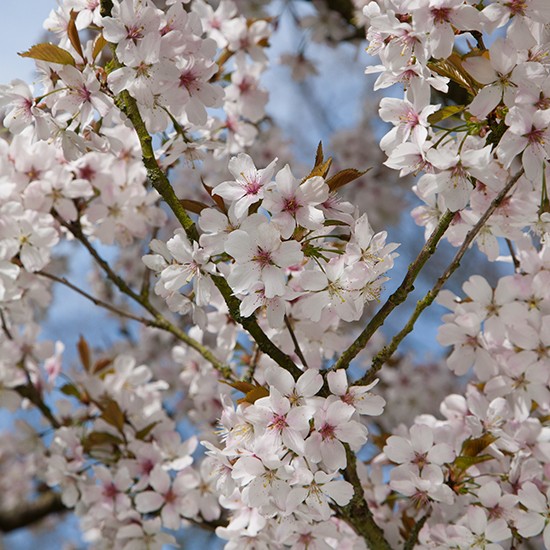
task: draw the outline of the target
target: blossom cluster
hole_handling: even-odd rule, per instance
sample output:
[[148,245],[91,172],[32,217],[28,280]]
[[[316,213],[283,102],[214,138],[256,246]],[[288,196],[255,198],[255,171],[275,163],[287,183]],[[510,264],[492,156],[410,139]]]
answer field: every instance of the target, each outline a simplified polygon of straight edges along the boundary
[[[21,422],[24,433],[1,438],[0,465],[3,479],[19,478],[0,508],[9,512],[35,492],[48,491],[79,516],[86,541],[97,549],[157,548],[176,542],[171,533],[190,523],[207,525],[226,541],[226,548],[361,548],[363,527],[393,547],[510,549],[539,534],[550,549],[550,441],[547,424],[550,413],[550,205],[547,186],[550,64],[547,59],[550,10],[543,1],[396,0],[354,1],[368,27],[369,52],[381,57],[375,89],[402,83],[405,97],[382,99],[379,117],[394,127],[380,140],[387,166],[368,173],[347,166],[366,167],[374,139],[366,121],[333,137],[332,147],[342,159],[335,174],[319,146],[312,170],[297,169],[283,138],[264,111],[269,97],[259,80],[269,64],[264,50],[277,23],[258,7],[219,2],[167,0],[163,9],[150,0],[61,0],[44,25],[57,36],[57,44],[38,44],[22,55],[38,60],[41,90],[37,93],[21,80],[0,87],[0,108],[9,136],[0,141],[0,403],[11,410],[37,409],[48,428],[39,434]],[[395,197],[386,168],[405,176],[424,172],[413,189],[424,203],[412,212],[429,235],[448,209],[455,215],[444,236],[457,247],[511,180],[516,184],[478,234],[477,243],[490,259],[499,257],[499,237],[506,237],[516,270],[493,287],[478,274],[464,284],[465,299],[444,291],[439,301],[449,309],[439,333],[440,344],[453,346],[443,376],[434,365],[417,367],[408,356],[397,358],[380,373],[381,384],[370,374],[353,381],[359,365],[340,360],[353,348],[369,346],[366,363],[389,359],[379,333],[366,343],[353,340],[355,328],[379,297],[397,255],[385,232],[372,229],[397,221],[396,205],[368,216],[362,210]],[[122,319],[122,336],[105,358],[94,361],[84,338],[77,344],[82,365],[73,371],[63,368],[64,343],[42,340],[38,325],[51,302],[51,280],[67,286]],[[97,267],[91,295],[59,274],[65,267],[56,247],[66,241],[79,242],[91,255]],[[322,6],[301,21],[312,39],[333,43],[351,33],[334,12]],[[472,374],[463,396],[451,392],[449,379]],[[200,200],[189,199],[186,174],[204,187]],[[178,163],[184,164],[184,182],[171,186],[167,176]],[[102,258],[101,244],[121,247],[112,265]],[[387,311],[408,292],[409,272],[398,293],[382,307]],[[441,106],[451,83],[464,93]],[[197,436],[184,440],[180,432],[191,424]],[[144,325],[138,335],[130,321]],[[167,217],[168,205],[179,223]]]
[[269,367],[265,373],[265,386],[253,386],[251,391],[264,396],[257,399],[247,397],[235,408],[227,403],[221,419],[223,446],[220,450],[205,442],[216,465],[218,488],[223,496],[221,503],[231,502],[232,517],[227,527],[218,529],[219,536],[229,540],[235,547],[255,541],[259,545],[271,539],[270,546],[295,548],[297,544],[322,544],[325,539],[341,540],[336,523],[324,523],[333,516],[332,506],[343,506],[349,503],[354,493],[354,486],[341,478],[339,470],[344,470],[348,462],[345,445],[353,452],[358,452],[367,440],[367,428],[361,421],[361,415],[378,416],[383,412],[384,400],[369,391],[375,384],[365,387],[349,386],[345,370],[330,371],[327,377],[330,395],[322,398],[323,377],[316,369],[308,369],[295,381],[290,373],[279,367]]
[[[259,310],[265,312],[265,322],[270,329],[285,331],[284,317],[331,326],[340,321],[351,322],[361,318],[365,302],[377,299],[385,278],[384,273],[393,266],[396,244],[386,244],[386,232],[374,233],[365,214],[358,217],[351,204],[339,200],[323,176],[313,175],[302,180],[296,179],[288,164],[274,175],[275,161],[265,168],[257,170],[248,154],[241,154],[230,159],[229,168],[234,179],[215,186],[212,191],[213,197],[221,197],[223,206],[203,208],[198,219],[198,226],[201,230],[199,241],[191,242],[181,228],[166,244],[156,240],[150,246],[156,254],[144,256],[146,265],[160,274],[154,291],[165,299],[173,312],[185,313],[193,308],[209,305],[216,290],[212,275],[224,277],[235,295],[241,298],[240,314],[246,318]],[[302,351],[308,358],[310,350],[304,334]],[[312,358],[312,367],[321,368],[321,356]],[[185,294],[192,290],[193,301]],[[317,326],[317,339],[322,339]]]
[[[550,368],[548,330],[549,295],[547,282],[550,271],[548,244],[538,251],[526,237],[517,253],[521,268],[517,274],[502,277],[493,289],[482,276],[474,275],[464,285],[465,298],[460,299],[447,290],[440,298],[441,303],[453,311],[445,316],[439,334],[440,343],[453,346],[447,364],[456,375],[464,375],[472,366],[475,375],[466,388],[465,395],[452,394],[443,399],[440,408],[443,421],[430,414],[420,414],[409,429],[403,423],[388,435],[382,447],[383,453],[373,459],[371,475],[385,463],[392,462],[389,487],[395,494],[411,498],[400,503],[400,510],[418,518],[431,511],[419,537],[420,548],[511,548],[515,541],[543,534],[545,548],[550,546],[550,531],[547,527],[548,509],[550,441],[546,420],[550,403]],[[365,471],[365,487],[380,524],[387,522],[391,516],[387,506],[388,493],[379,480],[375,484]],[[399,535],[391,532],[392,522],[386,523],[388,536],[398,544]]]
[[[272,30],[265,19],[250,20],[239,14],[232,0],[223,0],[215,11],[206,2],[196,1],[188,11],[181,0],[173,2],[163,11],[152,2],[137,0],[114,1],[110,16],[102,16],[99,2],[62,2],[45,22],[45,28],[58,37],[58,45],[38,44],[23,55],[37,59],[42,90],[36,98],[31,87],[19,80],[0,87],[0,105],[5,107],[4,125],[15,135],[29,127],[33,128],[33,139],[46,140],[52,135],[61,141],[66,158],[75,159],[88,151],[103,151],[109,142],[109,128],[120,124],[120,114],[114,99],[126,96],[134,100],[147,129],[152,133],[167,132],[163,150],[173,157],[188,155],[199,158],[212,149],[233,154],[252,144],[258,132],[255,126],[265,115],[267,92],[260,86],[259,77],[266,67],[267,59],[263,51]],[[207,108],[223,108],[226,120],[220,120],[207,113]],[[85,30],[92,36],[85,42],[80,40]],[[227,60],[231,60],[230,72],[226,72]],[[223,86],[226,75],[230,82]]]
[[47,452],[44,479],[49,485],[61,488],[63,503],[79,515],[86,540],[100,547],[132,548],[140,544],[155,547],[176,541],[160,528],[179,529],[183,518],[197,519],[201,516],[211,520],[219,517],[220,508],[207,492],[208,478],[203,480],[199,472],[191,468],[193,452],[197,444],[196,437],[183,442],[174,423],[167,415],[162,405],[162,393],[168,387],[164,381],[153,381],[150,369],[144,365],[137,365],[132,356],[120,355],[113,360],[98,360],[61,388],[69,398],[57,403],[59,423]]
[[[549,74],[545,55],[550,17],[549,9],[543,2],[493,2],[480,10],[470,1],[436,1],[402,2],[385,0],[366,4],[364,11],[368,28],[369,52],[380,56],[381,64],[368,67],[366,73],[380,72],[374,89],[385,88],[399,82],[405,89],[404,98],[383,98],[380,104],[380,118],[394,126],[382,139],[381,146],[388,156],[385,164],[403,175],[425,171],[413,190],[425,204],[414,211],[415,220],[430,231],[446,209],[459,213],[446,237],[455,245],[459,244],[512,174],[524,172],[513,194],[497,213],[478,240],[479,247],[493,260],[498,256],[497,237],[518,238],[525,227],[547,238],[548,218],[544,203],[548,157],[548,139],[549,105],[546,91]],[[465,103],[443,106],[432,100],[448,92],[451,83],[459,88],[468,99]],[[497,37],[487,49],[482,37],[496,33],[505,28],[505,36]]]

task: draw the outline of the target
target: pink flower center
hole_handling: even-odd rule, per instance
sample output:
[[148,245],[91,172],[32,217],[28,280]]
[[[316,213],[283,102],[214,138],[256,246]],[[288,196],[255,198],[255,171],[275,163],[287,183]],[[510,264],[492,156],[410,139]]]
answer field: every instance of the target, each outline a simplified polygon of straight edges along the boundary
[[115,499],[119,492],[118,488],[116,487],[114,483],[111,482],[104,486],[103,493],[103,495],[107,498],[111,500]]
[[127,39],[132,40],[135,44],[139,40],[143,38],[143,27],[134,25],[135,26],[130,27],[126,27],[127,35]]
[[412,128],[419,124],[419,119],[418,115],[414,110],[410,109],[409,108],[405,114],[400,116],[400,121],[406,125],[410,128]]
[[335,437],[335,427],[327,423],[325,423],[319,430],[319,432],[324,440],[329,439],[334,439]]
[[498,504],[497,504],[492,508],[488,509],[490,519],[497,519],[503,516],[504,514],[504,509]]
[[539,98],[539,100],[534,104],[536,105],[537,109],[544,110],[550,108],[550,98],[544,96],[544,95],[541,91]]
[[341,396],[341,400],[345,403],[349,405],[354,405],[355,399],[354,395],[352,394],[348,391],[345,395]]
[[412,461],[412,463],[417,465],[418,466],[420,470],[425,466],[427,462],[426,457],[427,459],[427,453],[415,453],[415,457]]
[[78,90],[78,94],[81,99],[85,102],[90,102],[92,94],[91,93],[91,92],[84,86]]
[[86,164],[78,169],[78,173],[80,178],[85,180],[90,181],[95,177],[96,171],[91,165]]
[[189,92],[193,91],[197,91],[198,87],[197,82],[199,80],[198,75],[193,72],[192,70],[188,70],[180,75],[179,82],[180,87],[185,87]]
[[524,135],[528,138],[529,144],[539,144],[543,145],[545,143],[544,136],[544,129],[538,129],[533,126],[530,132]]
[[279,432],[282,432],[288,425],[286,418],[286,416],[284,415],[275,414],[270,424],[269,425],[270,428],[274,429]]
[[154,463],[149,459],[147,459],[142,462],[141,467],[142,473],[143,475],[147,475],[151,472],[154,467]]
[[431,13],[434,19],[435,23],[437,23],[441,24],[449,21],[449,17],[451,12],[451,9],[447,7],[444,7],[440,8],[432,8]]
[[262,268],[269,266],[274,264],[271,256],[271,252],[258,247],[256,254],[253,258],[253,261],[257,262]]
[[305,534],[301,534],[298,540],[299,543],[304,545],[306,549],[307,547],[308,549],[308,545],[313,542],[313,537],[311,533],[303,533]]
[[40,170],[34,167],[31,167],[26,173],[26,174],[30,181],[31,181],[35,180],[40,178],[41,172]]
[[301,204],[296,200],[296,197],[289,197],[291,198],[287,198],[283,199],[283,211],[287,212],[292,215],[295,215],[300,208],[301,208]]
[[177,495],[173,492],[171,488],[170,488],[166,494],[164,495],[164,499],[166,503],[170,504],[174,502],[177,498]]
[[247,195],[257,195],[260,191],[262,187],[259,181],[255,179],[249,181],[245,179],[243,174],[241,174],[245,180],[246,181],[246,185],[244,185],[244,190]]
[[511,0],[505,4],[506,6],[510,11],[512,15],[525,15],[525,10],[527,6],[527,2],[524,0]]
[[252,82],[247,78],[244,78],[239,84],[238,86],[240,93],[244,95],[245,94],[251,90],[253,86]]

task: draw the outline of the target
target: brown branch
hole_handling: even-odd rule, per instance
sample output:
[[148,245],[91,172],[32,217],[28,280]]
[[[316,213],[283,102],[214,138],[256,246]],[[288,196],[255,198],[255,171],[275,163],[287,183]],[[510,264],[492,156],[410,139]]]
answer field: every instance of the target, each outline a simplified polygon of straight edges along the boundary
[[57,493],[51,491],[42,494],[33,501],[23,503],[12,509],[8,510],[4,510],[0,509],[0,532],[6,533],[32,525],[52,514],[58,514],[67,511],[67,509],[61,500],[61,496]]
[[404,327],[392,340],[389,345],[384,347],[374,358],[372,362],[371,367],[367,373],[354,384],[359,385],[367,385],[374,381],[377,373],[383,365],[393,354],[401,342],[413,329],[417,319],[424,310],[431,305],[448,279],[458,268],[462,258],[487,221],[497,208],[502,204],[508,193],[524,173],[522,168],[516,175],[512,177],[500,192],[474,226],[468,233],[458,251],[444,272],[439,278],[431,290],[425,295],[423,299],[419,300],[413,313]]
[[345,445],[346,451],[347,465],[343,473],[344,479],[353,485],[354,490],[354,494],[349,504],[343,507],[337,509],[338,515],[352,527],[356,533],[364,539],[367,543],[367,547],[371,550],[392,550],[388,542],[385,538],[383,530],[377,525],[369,508],[364,496],[364,491],[357,470],[356,461],[358,460],[347,444]]
[[141,323],[146,326],[160,329],[169,332],[192,348],[199,352],[201,356],[211,363],[214,368],[220,372],[225,379],[232,379],[233,375],[232,369],[223,363],[206,347],[173,324],[162,315],[150,302],[147,297],[137,294],[119,275],[114,272],[110,266],[100,255],[83,232],[79,224],[66,222],[54,212],[54,216],[72,233],[74,237],[82,243],[107,276],[121,292],[129,297],[145,309],[152,315],[153,319],[148,319],[140,317],[110,305],[90,295],[67,280],[45,272],[40,272],[40,274],[67,286],[93,302],[95,304],[117,314]]
[[424,525],[429,517],[431,512],[431,509],[421,518],[416,522],[404,545],[403,550],[413,550],[418,542],[418,537],[421,530]]
[[331,368],[335,370],[342,368],[347,368],[352,360],[362,351],[370,339],[393,310],[399,305],[406,300],[407,296],[414,290],[414,283],[418,275],[429,258],[434,254],[437,244],[453,220],[454,213],[448,211],[443,214],[438,224],[415,259],[410,265],[403,280],[397,289],[388,299],[375,315],[356,339],[334,364]]
[[[192,241],[198,241],[199,236],[195,225],[177,197],[167,176],[160,167],[156,158],[152,144],[152,138],[148,131],[139,109],[138,103],[127,90],[123,90],[116,99],[116,104],[127,117],[133,126],[140,143],[142,154],[142,161],[146,169],[149,180],[170,208],[182,226],[188,238]],[[219,275],[213,275],[212,280],[222,295],[227,305],[231,317],[245,329],[255,341],[263,352],[292,374],[294,378],[298,378],[302,372],[294,363],[290,357],[274,344],[258,324],[254,316],[248,317],[242,317],[240,313],[240,300],[234,295],[232,290],[225,278]],[[110,71],[124,66],[117,60],[114,44],[110,44],[114,55]]]

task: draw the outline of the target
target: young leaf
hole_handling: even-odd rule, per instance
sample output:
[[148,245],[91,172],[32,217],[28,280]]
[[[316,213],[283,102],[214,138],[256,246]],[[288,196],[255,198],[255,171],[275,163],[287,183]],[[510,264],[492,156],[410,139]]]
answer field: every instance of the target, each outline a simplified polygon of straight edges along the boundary
[[255,385],[251,383],[244,381],[238,381],[230,382],[223,380],[221,380],[221,382],[228,385],[241,392],[245,394],[253,389],[254,389]]
[[117,402],[110,398],[105,398],[102,403],[102,407],[103,411],[101,415],[101,418],[116,428],[120,432],[122,433],[125,422],[125,417],[123,412]]
[[77,348],[82,365],[87,372],[89,372],[91,365],[91,355],[89,347],[84,337],[81,334],[79,340],[77,344]]
[[428,63],[428,67],[440,75],[449,78],[467,91],[471,96],[475,96],[479,86],[475,81],[462,66],[462,57],[456,53],[452,53],[450,57],[446,59],[439,59]]
[[156,421],[152,423],[151,423],[135,433],[136,439],[143,440],[147,437],[147,436],[152,430],[159,422],[160,421]]
[[253,404],[258,399],[269,396],[269,390],[268,390],[262,386],[255,386],[253,389],[247,392],[245,397],[237,400],[237,403],[248,403]]
[[323,163],[324,158],[323,154],[323,150],[322,141],[320,141],[317,148],[314,166],[314,168]]
[[475,457],[481,453],[485,448],[494,442],[499,438],[490,433],[487,433],[477,438],[473,438],[471,437],[464,441],[462,446],[461,455],[465,457]]
[[109,358],[101,358],[96,361],[94,365],[92,370],[93,374],[96,374],[103,370],[112,364],[113,360]]
[[92,52],[92,56],[93,60],[95,60],[103,49],[107,44],[108,43],[105,39],[102,34],[99,34],[94,43],[93,49]]
[[123,443],[122,439],[121,439],[114,435],[107,432],[97,432],[93,431],[82,442],[83,448],[85,452],[90,452],[92,448],[97,446],[114,445],[119,445]]
[[198,214],[200,214],[203,209],[207,208],[209,206],[199,201],[194,200],[190,199],[180,199],[179,201],[183,208],[184,208],[188,211]]
[[472,466],[478,464],[494,459],[494,457],[490,455],[480,455],[478,456],[460,456],[455,458],[453,465],[461,471],[465,471]]
[[361,171],[355,169],[351,168],[349,169],[345,169],[338,172],[329,178],[326,182],[331,192],[336,190],[355,180],[359,178],[368,172],[371,168]]
[[218,194],[214,195],[212,192],[213,188],[207,185],[206,184],[201,177],[201,182],[204,188],[208,194],[213,200],[223,213],[227,213],[227,209],[223,200],[221,196],[217,195]]
[[465,105],[450,105],[444,107],[436,112],[429,115],[428,120],[429,124],[435,124],[439,122],[455,115],[461,112],[465,109]]
[[22,57],[26,57],[38,60],[65,65],[70,65],[75,66],[76,64],[75,60],[69,51],[50,43],[41,43],[31,47],[28,51],[17,54]]
[[66,384],[61,387],[61,392],[66,395],[75,397],[80,400],[81,398],[81,394],[77,387],[72,384]]
[[67,28],[68,37],[75,51],[79,54],[82,59],[84,56],[78,31],[76,27],[75,21],[78,13],[71,9],[70,18]]
[[328,159],[320,164],[315,166],[309,174],[309,175],[302,180],[302,183],[309,179],[313,177],[318,176],[326,178],[332,164],[332,158],[329,157]]

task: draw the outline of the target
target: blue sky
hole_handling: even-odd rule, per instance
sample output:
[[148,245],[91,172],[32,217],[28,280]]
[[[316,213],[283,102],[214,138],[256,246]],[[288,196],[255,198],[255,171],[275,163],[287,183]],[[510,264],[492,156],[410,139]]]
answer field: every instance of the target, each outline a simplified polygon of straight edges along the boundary
[[40,40],[43,22],[55,5],[54,0],[2,0],[2,31],[0,35],[0,63],[1,73],[0,80],[3,84],[15,78],[20,78],[28,81],[32,80],[33,72],[33,61],[19,57],[16,53],[25,51],[32,45]]

